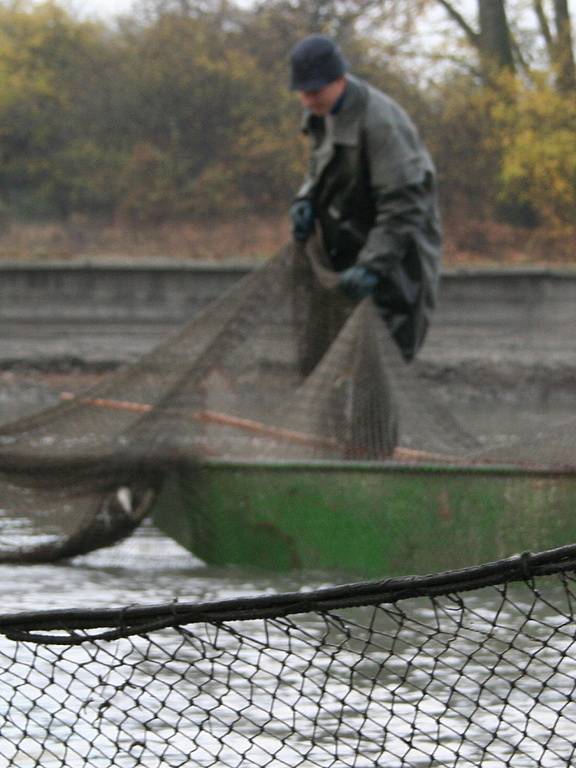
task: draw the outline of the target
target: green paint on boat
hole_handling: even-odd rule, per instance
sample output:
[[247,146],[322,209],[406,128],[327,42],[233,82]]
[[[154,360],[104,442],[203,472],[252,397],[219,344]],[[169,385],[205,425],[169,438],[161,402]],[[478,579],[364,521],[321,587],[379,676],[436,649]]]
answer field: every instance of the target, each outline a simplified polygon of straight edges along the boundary
[[504,467],[420,466],[349,462],[279,463],[272,464],[211,462],[171,476],[157,502],[153,516],[158,527],[208,564],[257,566],[277,570],[303,568],[348,570],[368,577],[420,573],[468,566],[529,550],[536,551],[576,540],[576,475],[526,471]]

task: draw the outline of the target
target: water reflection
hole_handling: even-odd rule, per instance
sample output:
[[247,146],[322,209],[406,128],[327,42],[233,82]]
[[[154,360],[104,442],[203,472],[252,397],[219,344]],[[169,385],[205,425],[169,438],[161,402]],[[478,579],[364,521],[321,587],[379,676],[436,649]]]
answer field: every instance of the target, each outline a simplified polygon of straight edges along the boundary
[[[71,647],[17,645],[4,639],[0,644],[0,707],[4,721],[0,737],[0,753],[10,766],[274,766],[499,766],[507,762],[515,767],[571,765],[576,722],[574,625],[570,594],[556,577],[539,585],[539,596],[525,585],[484,590],[454,598],[408,600],[391,607],[349,609],[327,614],[314,613],[267,621],[249,621],[168,629],[138,637]],[[209,569],[147,526],[126,543],[59,566],[0,570],[5,585],[5,611],[54,607],[126,605],[133,603],[216,599],[310,588],[341,582],[342,574],[314,573],[281,575],[238,569]]]
[[96,551],[68,562],[46,565],[24,566],[0,566],[0,585],[3,591],[3,612],[82,607],[120,607],[128,604],[169,602],[173,600],[188,601],[204,601],[303,589],[332,584],[350,578],[349,574],[328,573],[308,571],[281,574],[235,567],[222,568],[208,567],[174,542],[157,531],[150,523],[146,523],[129,539],[114,547]]
[[[407,601],[394,607],[349,609],[334,615],[308,614],[287,619],[166,630],[147,636],[69,648],[17,644],[0,637],[0,765],[18,767],[87,766],[164,768],[170,766],[341,766],[399,768],[429,766],[560,766],[573,764],[576,721],[576,655],[572,600],[556,579],[541,587],[540,600],[524,585],[465,595],[463,603],[456,599]],[[349,581],[350,574],[317,572],[272,573],[236,568],[209,568],[147,524],[125,543],[59,565],[0,567],[4,613],[59,608],[94,608],[182,601],[204,601],[310,589]],[[482,411],[467,410],[470,427],[475,419],[494,435]],[[526,423],[527,433],[534,428],[534,410]],[[500,429],[502,412],[490,409]]]

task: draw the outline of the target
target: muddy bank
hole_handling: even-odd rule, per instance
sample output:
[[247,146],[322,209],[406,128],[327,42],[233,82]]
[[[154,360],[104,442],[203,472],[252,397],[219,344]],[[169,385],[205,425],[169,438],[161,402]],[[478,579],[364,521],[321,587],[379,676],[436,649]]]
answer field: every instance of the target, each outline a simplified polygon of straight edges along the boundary
[[[0,419],[4,421],[58,403],[62,391],[81,391],[121,366],[135,361],[160,342],[167,339],[209,302],[219,296],[251,270],[250,265],[186,265],[165,262],[142,264],[116,263],[0,265]],[[522,270],[470,270],[445,273],[433,327],[414,367],[420,377],[442,402],[466,415],[476,410],[489,416],[495,407],[519,412],[548,410],[575,411],[576,402],[576,271]],[[284,319],[278,318],[280,333]]]
[[550,403],[564,404],[576,407],[576,366],[569,364],[546,365],[542,363],[526,364],[478,359],[457,364],[447,364],[441,361],[416,361],[415,366],[419,377],[439,395],[445,400],[456,398],[463,401],[485,403],[501,400],[528,406]]
[[[576,414],[576,369],[552,369],[544,366],[524,367],[480,362],[455,366],[418,361],[415,366],[418,375],[440,407],[449,411],[461,425],[483,442],[492,444],[496,440],[505,440],[511,435],[532,439],[538,434],[560,427]],[[57,360],[52,367],[44,365],[35,368],[33,363],[8,370],[0,370],[0,424],[7,423],[58,405],[61,401],[62,393],[82,393],[114,371],[115,367],[62,365]]]
[[[537,344],[528,335],[521,339],[516,334],[513,345],[505,335],[491,340],[477,328],[450,340],[449,329],[436,328],[413,365],[418,378],[444,403],[489,405],[500,402],[524,408],[540,408],[548,405],[576,409],[576,346],[560,336],[541,336]],[[54,404],[62,391],[83,391],[120,367],[137,361],[140,356],[171,335],[173,328],[153,325],[128,329],[108,326],[92,326],[89,330],[76,325],[63,328],[58,324],[43,323],[36,334],[14,326],[10,339],[0,339],[0,416],[10,405],[27,410]]]

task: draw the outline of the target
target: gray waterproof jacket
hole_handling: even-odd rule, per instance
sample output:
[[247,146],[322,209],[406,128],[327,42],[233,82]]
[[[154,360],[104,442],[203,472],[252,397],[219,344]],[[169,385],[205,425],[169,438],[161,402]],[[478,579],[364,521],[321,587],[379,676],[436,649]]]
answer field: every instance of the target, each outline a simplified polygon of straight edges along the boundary
[[373,297],[405,358],[411,360],[423,342],[436,301],[441,257],[441,233],[435,187],[435,171],[432,161],[411,120],[399,105],[388,96],[349,74],[345,94],[337,112],[322,119],[306,112],[302,128],[312,141],[309,173],[296,198],[308,198],[312,201],[329,261],[335,270],[341,271],[356,263],[367,265],[381,277]]

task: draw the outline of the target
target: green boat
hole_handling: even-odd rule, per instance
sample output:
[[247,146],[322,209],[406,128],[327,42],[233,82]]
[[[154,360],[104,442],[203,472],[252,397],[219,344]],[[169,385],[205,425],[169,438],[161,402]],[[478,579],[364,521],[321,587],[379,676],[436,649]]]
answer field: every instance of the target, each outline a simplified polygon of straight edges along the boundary
[[576,473],[501,466],[476,466],[337,461],[250,463],[211,460],[187,470],[180,470],[168,479],[154,507],[153,518],[159,528],[207,564],[253,566],[276,570],[301,569],[343,570],[366,576],[378,577],[452,569],[506,557],[517,552],[546,549],[576,540]]

